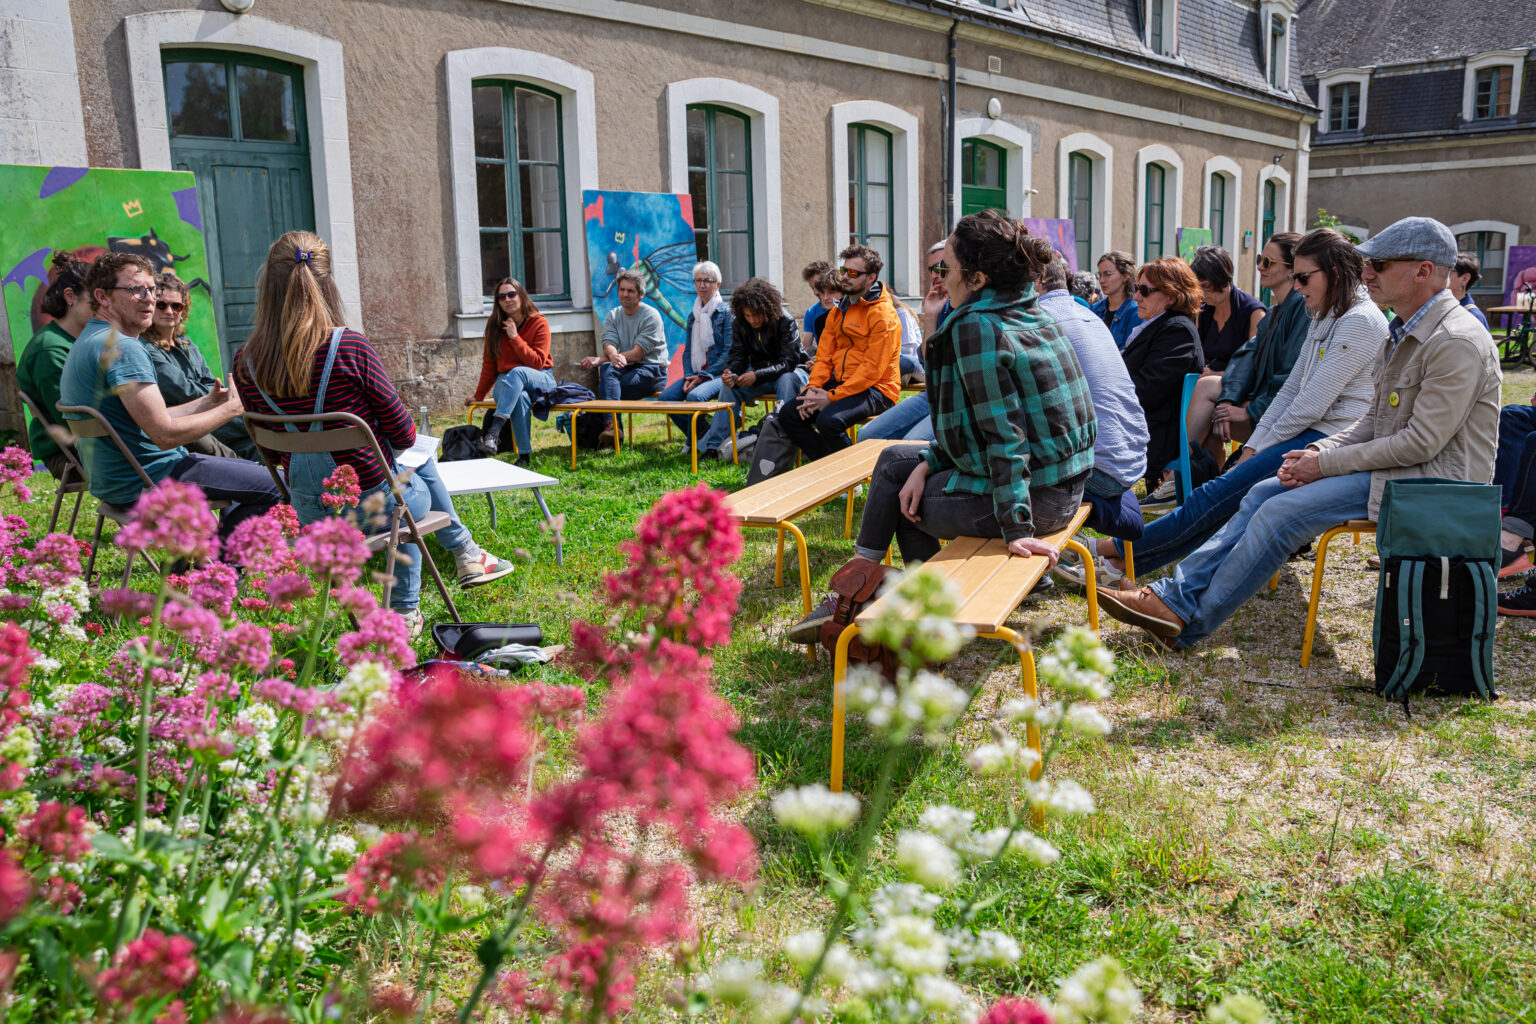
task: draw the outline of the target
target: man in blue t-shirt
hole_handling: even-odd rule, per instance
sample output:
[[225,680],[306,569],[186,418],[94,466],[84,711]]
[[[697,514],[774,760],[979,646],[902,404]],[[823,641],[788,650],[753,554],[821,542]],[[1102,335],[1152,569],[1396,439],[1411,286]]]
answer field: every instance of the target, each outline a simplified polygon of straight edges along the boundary
[[[151,262],[137,254],[106,253],[94,261],[84,284],[95,314],[77,338],[64,365],[60,383],[60,406],[88,406],[98,410],[116,431],[148,477],[156,483],[168,477],[199,486],[210,499],[232,502],[222,514],[220,532],[224,536],[244,519],[263,513],[282,498],[265,467],[243,460],[191,454],[182,445],[208,433],[244,413],[238,395],[218,382],[208,395],[171,409],[165,406],[153,364],[138,335],[149,325],[156,295]],[[132,506],[144,489],[143,481],[115,443],[106,438],[84,442],[83,453],[91,491],[99,500],[118,507]]]

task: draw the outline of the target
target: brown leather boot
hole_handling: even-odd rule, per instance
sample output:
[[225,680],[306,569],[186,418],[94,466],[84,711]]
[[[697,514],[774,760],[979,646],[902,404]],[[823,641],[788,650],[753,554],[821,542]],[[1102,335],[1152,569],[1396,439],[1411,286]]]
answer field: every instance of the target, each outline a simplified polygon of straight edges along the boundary
[[1098,596],[1101,607],[1111,616],[1122,622],[1144,629],[1160,641],[1172,640],[1182,632],[1186,623],[1170,610],[1149,586],[1132,592],[1100,590]]

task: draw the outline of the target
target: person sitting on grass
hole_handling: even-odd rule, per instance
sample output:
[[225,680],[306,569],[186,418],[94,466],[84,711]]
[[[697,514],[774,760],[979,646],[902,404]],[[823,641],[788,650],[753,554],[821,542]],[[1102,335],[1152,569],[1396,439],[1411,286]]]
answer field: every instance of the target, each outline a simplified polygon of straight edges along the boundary
[[[963,536],[1001,538],[1016,557],[1045,556],[1053,566],[1059,551],[1040,536],[1061,529],[1077,511],[1094,462],[1095,414],[1087,383],[1069,341],[1035,299],[1034,282],[1053,254],[1046,240],[1030,235],[1021,223],[991,210],[962,217],[946,245],[941,266],[952,311],[926,345],[929,397],[936,437],[929,445],[895,445],[882,452],[875,466],[855,548],[856,560],[877,566],[894,539],[908,568],[937,555],[941,540]],[[836,607],[831,596],[787,634],[794,643],[814,643]]]
[[[701,402],[717,400],[724,385],[720,376],[725,367],[732,343],[732,313],[720,295],[721,273],[715,262],[703,261],[695,265],[692,273],[697,296],[685,324],[685,341],[681,352],[682,376],[667,386],[658,398],[667,402]],[[690,454],[691,443],[688,439],[692,416],[674,413],[671,418],[684,437],[683,454]],[[707,456],[712,453],[700,438],[700,451]]]
[[[159,389],[167,406],[179,406],[196,400],[213,390],[218,381],[198,348],[184,332],[191,313],[189,286],[173,273],[163,272],[156,276],[156,302],[152,322],[142,336],[157,375]],[[195,453],[260,462],[260,457],[242,419],[237,417],[208,434],[187,443],[188,450]]]
[[557,383],[552,373],[551,334],[547,319],[542,315],[520,281],[507,276],[498,282],[494,290],[495,304],[486,326],[481,372],[474,396],[466,401],[466,406],[481,402],[489,391],[496,406],[484,427],[479,447],[486,457],[495,457],[500,451],[499,438],[510,420],[516,451],[516,465],[527,468],[531,461],[531,391],[555,388]]
[[[1362,283],[1363,262],[1350,241],[1333,229],[1317,229],[1299,240],[1292,251],[1295,287],[1293,294],[1306,305],[1308,330],[1300,356],[1272,404],[1268,406],[1233,467],[1195,490],[1181,506],[1148,524],[1134,548],[1136,568],[1145,574],[1182,558],[1201,546],[1237,512],[1245,495],[1258,484],[1274,478],[1288,453],[1343,430],[1369,411],[1373,389],[1372,367],[1388,335],[1387,321],[1371,301]],[[1125,543],[1107,538],[1094,542],[1099,584],[1112,584],[1123,577]]]
[[703,454],[729,458],[732,414],[737,425],[741,425],[742,403],[749,398],[773,394],[781,405],[793,399],[802,385],[797,369],[805,360],[800,331],[793,317],[783,312],[783,298],[777,289],[765,279],[754,277],[744,282],[733,291],[730,306],[734,321],[729,331],[730,348],[721,377],[723,387],[717,399],[733,403],[734,414],[722,411],[715,414],[708,432],[699,444]]
[[[602,355],[585,357],[578,363],[583,369],[599,368],[598,397],[605,401],[649,399],[666,378],[669,355],[662,316],[656,308],[643,302],[644,278],[638,270],[626,269],[616,274],[615,285],[620,305],[609,312],[605,321],[602,338]],[[600,434],[600,451],[609,449],[619,429],[618,416],[612,416],[608,427]]]
[[[332,270],[330,249],[320,237],[308,231],[291,231],[274,241],[259,278],[254,329],[237,362],[234,383],[253,409],[285,416],[343,412],[357,416],[369,426],[387,457],[413,447],[416,437],[416,425],[368,338],[345,326],[345,313]],[[433,510],[447,513],[451,522],[432,535],[454,556],[459,584],[470,588],[511,574],[514,565],[480,548],[460,521],[433,457],[412,471],[402,472],[397,465],[380,466],[371,449],[353,449],[336,453],[294,454],[266,451],[267,459],[285,470],[292,505],[302,524],[376,505],[387,515],[396,501],[390,478],[396,478],[412,516],[419,520]],[[391,608],[405,617],[414,638],[426,624],[419,606],[423,554],[414,543],[401,543],[394,566],[395,584],[390,593]],[[361,492],[355,505],[338,509],[328,505],[327,481],[342,464],[354,469]],[[325,429],[345,427],[336,422]]]

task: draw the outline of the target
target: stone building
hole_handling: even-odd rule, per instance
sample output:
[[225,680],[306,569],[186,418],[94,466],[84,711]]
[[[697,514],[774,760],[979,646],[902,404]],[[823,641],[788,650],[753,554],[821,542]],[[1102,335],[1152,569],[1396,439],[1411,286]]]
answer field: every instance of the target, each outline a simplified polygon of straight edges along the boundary
[[1311,213],[1322,207],[1345,222],[1356,235],[1368,235],[1407,215],[1431,215],[1452,227],[1463,250],[1479,256],[1485,276],[1473,295],[1482,306],[1499,305],[1505,281],[1506,253],[1509,246],[1536,244],[1536,98],[1526,87],[1536,72],[1536,7],[1527,0],[1489,0],[1475,4],[1300,0],[1299,43],[1303,81],[1321,111],[1313,138],[1309,181]]
[[0,112],[0,162],[194,169],[219,278],[222,343],[239,344],[250,318],[250,285],[272,236],[311,223],[331,243],[352,319],[373,338],[410,405],[455,408],[474,385],[489,284],[514,265],[550,316],[558,373],[595,348],[580,196],[583,189],[693,192],[700,246],[724,266],[728,284],[756,273],[784,287],[792,307],[804,308],[798,269],[862,237],[889,254],[888,278],[904,296],[920,292],[921,253],[965,210],[997,205],[1021,216],[1072,218],[1083,264],[1114,247],[1145,257],[1175,253],[1178,227],[1209,227],[1233,253],[1246,288],[1263,238],[1303,220],[1313,105],[1301,87],[1294,0],[769,0],[744,5],[698,0],[437,0],[0,0],[0,73],[8,82]]

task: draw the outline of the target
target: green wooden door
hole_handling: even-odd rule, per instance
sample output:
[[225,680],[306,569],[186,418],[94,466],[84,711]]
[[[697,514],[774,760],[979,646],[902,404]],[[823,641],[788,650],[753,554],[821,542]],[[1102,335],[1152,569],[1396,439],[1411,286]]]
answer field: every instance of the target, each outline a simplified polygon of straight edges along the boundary
[[1007,214],[1006,177],[1006,152],[1000,147],[978,139],[963,141],[961,164],[961,216],[993,209]]
[[165,52],[164,67],[173,167],[195,174],[201,218],[209,257],[211,291],[226,367],[229,353],[248,338],[254,323],[257,279],[272,241],[289,230],[315,228],[302,73],[297,66],[252,55],[220,51],[174,50]]

